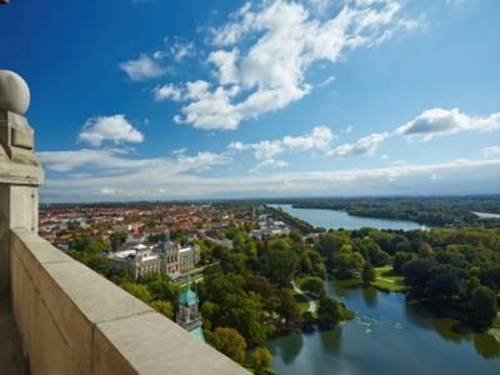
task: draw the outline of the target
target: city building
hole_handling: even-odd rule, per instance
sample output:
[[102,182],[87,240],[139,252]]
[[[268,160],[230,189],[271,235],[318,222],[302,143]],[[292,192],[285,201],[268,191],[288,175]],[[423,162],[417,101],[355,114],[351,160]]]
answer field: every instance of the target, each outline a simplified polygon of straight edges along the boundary
[[195,244],[182,247],[179,244],[168,241],[166,241],[156,246],[147,246],[143,244],[135,245],[132,249],[111,253],[107,256],[113,265],[121,269],[128,269],[133,278],[137,279],[148,275],[152,273],[163,273],[167,274],[174,279],[196,266],[200,260],[200,248]]
[[287,235],[291,232],[289,226],[282,221],[276,220],[270,215],[260,215],[258,219],[258,229],[251,230],[250,234],[257,239],[262,240],[272,236],[279,235]]
[[204,341],[204,337],[202,327],[202,320],[201,315],[199,311],[199,300],[197,294],[188,286],[187,290],[182,293],[179,297],[179,304],[178,311],[176,317],[176,322],[182,327],[188,331],[192,336],[201,341]]

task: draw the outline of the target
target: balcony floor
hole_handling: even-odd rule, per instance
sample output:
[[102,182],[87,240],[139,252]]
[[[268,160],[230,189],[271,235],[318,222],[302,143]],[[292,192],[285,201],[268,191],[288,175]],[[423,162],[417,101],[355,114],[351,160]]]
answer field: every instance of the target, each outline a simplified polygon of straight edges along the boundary
[[7,375],[23,375],[28,374],[28,370],[21,352],[16,325],[12,313],[10,302],[8,298],[0,297],[0,373]]

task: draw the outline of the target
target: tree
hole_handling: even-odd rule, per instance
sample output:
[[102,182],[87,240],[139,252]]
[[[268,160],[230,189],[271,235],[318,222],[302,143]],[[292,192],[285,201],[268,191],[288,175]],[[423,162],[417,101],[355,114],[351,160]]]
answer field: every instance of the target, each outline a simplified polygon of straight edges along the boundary
[[334,258],[334,263],[337,277],[343,279],[359,276],[359,273],[362,269],[364,265],[365,261],[361,254],[356,252],[351,252],[346,250],[342,252]]
[[370,262],[366,262],[363,268],[362,273],[362,279],[364,287],[366,287],[370,286],[373,281],[375,281],[376,276],[375,271],[373,267]]
[[303,253],[300,258],[301,272],[301,273],[306,274],[311,274],[313,271],[313,265],[308,253]]
[[73,238],[70,244],[70,248],[73,250],[77,251],[82,252],[87,250],[90,244],[91,240],[88,235],[84,234],[79,234]]
[[116,252],[123,243],[125,242],[126,238],[126,234],[123,232],[113,232],[109,239],[112,252]]
[[175,303],[179,294],[179,288],[172,283],[167,275],[159,273],[155,273],[148,276],[144,281],[145,284],[152,293],[155,300],[167,300],[173,303]]
[[465,293],[464,280],[462,273],[459,269],[453,267],[447,266],[439,266],[434,269],[433,276],[430,282],[430,295],[438,297],[446,297],[448,298]]
[[125,281],[120,285],[124,290],[146,303],[149,303],[152,299],[153,298],[151,293],[149,289],[144,285],[130,281]]
[[325,327],[330,327],[338,323],[343,320],[348,319],[352,316],[350,311],[346,309],[345,305],[334,299],[326,296],[319,301],[318,314],[318,320],[320,324]]
[[151,307],[157,311],[159,313],[165,316],[170,319],[173,319],[174,315],[174,310],[172,305],[170,302],[162,300],[156,300],[151,303]]
[[432,247],[427,243],[423,243],[420,248],[419,251],[420,256],[423,258],[429,258],[433,256],[434,255],[434,251]]
[[287,286],[293,278],[295,274],[299,261],[298,257],[294,252],[285,250],[271,250],[267,258],[267,272],[270,278],[281,286]]
[[302,280],[301,285],[300,285],[303,290],[308,293],[318,297],[322,297],[325,293],[324,281],[321,279],[317,277],[307,277]]
[[405,252],[398,252],[394,255],[393,260],[393,266],[394,272],[398,273],[399,274],[403,272],[403,268],[406,263],[413,259],[413,254]]
[[480,276],[481,282],[485,285],[489,286],[499,291],[500,287],[500,265],[496,264],[498,265],[491,264],[483,269],[481,269]]
[[497,314],[497,304],[496,297],[494,293],[490,288],[483,286],[478,286],[474,291],[472,295],[471,304],[471,315],[472,319],[475,323],[480,324],[489,325],[496,316]]
[[252,355],[252,366],[255,371],[257,375],[265,374],[272,364],[272,355],[268,349],[264,347],[259,347],[255,349]]
[[211,343],[215,348],[235,361],[243,364],[245,357],[245,352],[247,345],[245,340],[236,329],[224,327],[217,327],[211,339],[213,343]]
[[433,260],[425,258],[427,259],[417,259],[410,261],[406,263],[403,269],[403,273],[405,277],[405,283],[413,289],[417,291],[424,291],[428,286],[428,284],[433,274],[433,269],[436,264]]
[[202,306],[201,311],[203,318],[203,323],[204,327],[208,329],[212,329],[213,325],[213,321],[215,321],[220,309],[219,305],[210,301],[205,301]]
[[293,292],[289,289],[283,289],[280,294],[280,304],[278,308],[278,312],[285,318],[286,324],[286,330],[294,330],[299,328],[302,322],[302,318],[300,308],[294,296]]
[[273,286],[265,276],[251,274],[246,277],[246,287],[248,291],[252,291],[258,293],[264,298],[269,298],[273,293]]

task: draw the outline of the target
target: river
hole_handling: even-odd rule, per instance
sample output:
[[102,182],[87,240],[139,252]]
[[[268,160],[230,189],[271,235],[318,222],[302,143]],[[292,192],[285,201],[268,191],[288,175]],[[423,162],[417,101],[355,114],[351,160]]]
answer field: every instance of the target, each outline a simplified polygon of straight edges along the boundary
[[269,206],[280,208],[287,213],[308,222],[316,227],[323,227],[327,229],[337,229],[342,228],[350,230],[359,229],[365,227],[372,227],[382,229],[408,230],[421,229],[426,227],[415,222],[398,220],[377,218],[370,218],[351,215],[344,211],[339,210],[321,209],[295,208],[290,204],[275,204]]
[[[343,286],[341,282],[327,281],[326,286],[327,293],[345,302],[348,307],[356,312],[356,318],[331,330],[285,336],[268,342],[268,346],[274,354],[273,366],[278,374],[319,374],[344,374],[355,375],[378,374],[390,375],[401,374],[409,375],[418,374],[500,374],[500,344],[490,335],[470,332],[455,320],[437,316],[425,308],[415,305],[406,305],[405,294],[380,292],[373,289],[351,288]],[[306,221],[313,217],[315,221],[309,221],[314,225],[320,225],[328,228],[349,226],[338,221],[338,216],[334,216],[332,221],[328,210],[310,210],[323,212],[325,216],[320,218],[317,212],[307,214],[308,209],[294,209],[293,213],[286,211]]]

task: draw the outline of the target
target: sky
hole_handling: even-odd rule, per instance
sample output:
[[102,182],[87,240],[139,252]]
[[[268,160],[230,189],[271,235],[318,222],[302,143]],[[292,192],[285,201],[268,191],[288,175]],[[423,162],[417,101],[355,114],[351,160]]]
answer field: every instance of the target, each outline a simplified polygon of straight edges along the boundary
[[12,0],[10,5],[0,7],[0,69],[13,70],[25,78],[31,89],[31,104],[27,117],[36,134],[36,148],[47,178],[41,190],[42,202],[91,202],[100,201],[323,196],[447,195],[500,193],[500,1],[494,0],[261,0],[248,2],[232,0],[108,0],[100,2]]

